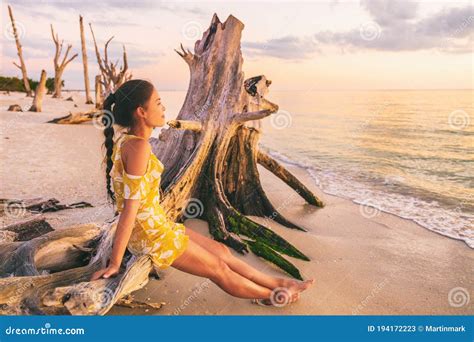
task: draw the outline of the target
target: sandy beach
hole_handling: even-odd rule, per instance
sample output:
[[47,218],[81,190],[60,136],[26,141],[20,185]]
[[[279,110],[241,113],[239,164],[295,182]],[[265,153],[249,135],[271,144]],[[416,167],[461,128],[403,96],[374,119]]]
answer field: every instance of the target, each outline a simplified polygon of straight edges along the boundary
[[[286,217],[306,228],[308,232],[292,230],[274,223],[272,228],[310,257],[310,262],[289,258],[300,270],[304,278],[316,278],[315,286],[303,293],[299,302],[280,308],[259,307],[248,300],[232,297],[208,280],[170,268],[162,272],[160,280],[151,279],[144,288],[134,293],[137,299],[167,303],[157,311],[134,310],[116,306],[108,313],[112,315],[132,314],[181,315],[445,315],[465,315],[474,313],[474,298],[459,307],[453,299],[459,287],[471,293],[474,288],[472,269],[474,262],[474,251],[461,241],[452,239],[427,230],[413,222],[380,211],[374,215],[362,215],[360,206],[345,199],[323,193],[303,168],[290,167],[291,171],[307,186],[326,202],[325,208],[320,209],[310,206],[284,183],[264,169],[259,168],[264,188],[272,201]],[[88,108],[79,94],[71,93],[76,102],[46,97],[42,113],[22,112],[7,112],[7,107],[12,104],[29,105],[32,100],[19,93],[0,94],[1,143],[0,148],[2,159],[0,197],[5,198],[53,197],[64,203],[83,201],[91,203],[93,208],[65,210],[54,213],[46,213],[47,220],[56,229],[79,223],[104,221],[112,216],[114,209],[106,204],[105,176],[101,165],[103,136],[101,131],[91,123],[76,125],[60,125],[44,123],[51,119]],[[263,271],[276,276],[286,276],[279,269],[252,254],[243,256],[234,251],[235,255]],[[184,222],[189,228],[210,236],[205,221],[195,219]],[[2,226],[14,222],[16,218],[2,217]]]

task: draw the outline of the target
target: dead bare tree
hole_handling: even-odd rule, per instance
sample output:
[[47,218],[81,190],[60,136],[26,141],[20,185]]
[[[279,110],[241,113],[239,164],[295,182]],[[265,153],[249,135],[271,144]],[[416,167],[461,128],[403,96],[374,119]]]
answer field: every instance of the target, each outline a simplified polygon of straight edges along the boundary
[[79,18],[80,28],[81,41],[82,59],[83,63],[84,79],[85,86],[86,104],[93,104],[92,97],[91,99],[90,92],[90,86],[88,72],[88,66],[87,53],[85,37],[84,30],[83,22],[83,18],[80,14]]
[[103,94],[101,78],[101,75],[96,75],[95,80],[95,107],[96,109],[100,109],[102,108],[103,100],[102,96]]
[[18,63],[13,62],[13,64],[21,70],[22,74],[23,82],[26,92],[27,96],[33,96],[32,91],[29,84],[26,67],[23,57],[22,48],[19,38],[18,32],[17,29],[13,15],[12,10],[10,5],[8,5],[9,14],[12,25],[13,33],[15,40],[17,49],[17,53],[19,57],[20,61],[20,65],[16,64]]
[[68,59],[67,58],[70,51],[73,45],[68,45],[64,56],[60,62],[61,55],[64,41],[63,40],[59,41],[58,33],[55,34],[54,29],[51,23],[51,32],[53,40],[55,45],[54,68],[55,69],[54,86],[53,98],[61,98],[62,84],[62,75],[67,65],[79,55],[77,53],[72,56]]
[[[163,193],[161,203],[170,220],[179,221],[190,217],[206,219],[212,236],[241,253],[250,251],[281,268],[295,278],[302,278],[299,271],[284,255],[304,260],[310,259],[295,246],[266,226],[246,215],[262,216],[266,223],[277,223],[290,228],[305,231],[303,227],[286,219],[267,197],[260,182],[257,164],[261,164],[289,185],[309,204],[322,208],[323,203],[284,167],[258,147],[259,129],[247,126],[248,122],[265,118],[278,110],[278,106],[264,97],[270,82],[263,75],[246,83],[242,69],[243,60],[240,47],[241,32],[245,26],[231,14],[223,24],[214,13],[210,26],[195,44],[193,53],[182,46],[178,53],[189,66],[191,75],[187,95],[176,120],[169,123],[170,128],[163,130],[158,139],[151,138],[152,150],[166,167],[161,182]],[[0,260],[9,260],[0,266],[0,297],[0,314],[104,314],[123,297],[145,285],[153,266],[149,255],[135,256],[126,255],[118,275],[114,278],[89,281],[93,272],[105,266],[111,250],[119,215],[102,224],[83,224],[47,233],[24,242],[14,241],[0,245]]]
[[128,67],[127,53],[126,52],[125,45],[123,45],[123,59],[122,64],[118,69],[118,59],[115,63],[109,60],[108,51],[108,46],[114,37],[113,36],[105,43],[104,52],[104,57],[102,58],[100,54],[92,27],[91,23],[89,23],[90,28],[93,38],[95,49],[97,61],[101,72],[102,80],[101,80],[104,87],[104,97],[110,93],[115,91],[121,85],[128,80],[132,79],[132,75],[129,70]]
[[33,103],[29,110],[29,111],[36,112],[41,112],[42,110],[42,103],[44,96],[46,93],[46,71],[42,69],[40,80],[35,91],[35,95],[33,101]]

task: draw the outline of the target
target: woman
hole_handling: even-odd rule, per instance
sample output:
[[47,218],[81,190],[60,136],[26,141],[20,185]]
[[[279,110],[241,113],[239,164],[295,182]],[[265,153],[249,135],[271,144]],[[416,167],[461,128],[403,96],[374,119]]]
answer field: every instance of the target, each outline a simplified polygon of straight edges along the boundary
[[[179,223],[175,223],[169,220],[160,204],[160,178],[164,166],[151,151],[151,147],[148,141],[154,128],[165,125],[165,108],[157,91],[150,82],[143,80],[130,80],[122,85],[115,93],[108,96],[104,103],[105,114],[111,115],[111,121],[128,130],[114,143],[114,129],[111,123],[104,129],[106,153],[106,175],[108,196],[116,206],[120,215],[111,256],[107,267],[94,273],[91,279],[107,278],[118,273],[126,247],[133,255],[150,254],[155,267],[162,269],[171,266],[185,272],[210,279],[229,294],[242,298],[253,298],[255,303],[265,305],[273,305],[276,291],[284,291],[285,303],[297,301],[300,293],[312,284],[315,280],[300,281],[291,279],[272,277],[261,272],[235,257],[224,244],[204,236]],[[110,190],[112,180],[114,191]]]

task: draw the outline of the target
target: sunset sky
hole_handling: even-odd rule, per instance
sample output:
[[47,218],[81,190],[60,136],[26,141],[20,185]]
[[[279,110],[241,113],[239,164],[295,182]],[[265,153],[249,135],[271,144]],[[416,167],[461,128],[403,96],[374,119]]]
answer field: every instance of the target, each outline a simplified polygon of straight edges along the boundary
[[416,2],[375,0],[349,1],[309,1],[293,2],[267,1],[262,2],[244,1],[235,2],[221,1],[133,1],[113,0],[49,1],[2,1],[1,75],[20,76],[20,72],[11,62],[17,60],[15,43],[11,36],[7,5],[11,4],[18,25],[29,77],[37,80],[43,67],[52,78],[54,49],[49,24],[53,24],[61,39],[73,45],[72,51],[80,54],[68,67],[64,74],[66,88],[83,89],[83,84],[78,15],[84,15],[91,83],[97,71],[94,50],[88,23],[92,22],[100,47],[111,35],[115,36],[110,47],[110,55],[120,57],[122,42],[127,47],[130,67],[135,78],[151,79],[160,90],[186,90],[189,79],[188,67],[174,50],[181,43],[192,51],[195,42],[208,27],[214,12],[223,23],[231,13],[245,24],[242,37],[243,68],[246,77],[263,74],[273,81],[272,90],[373,89],[460,89],[473,88],[474,9],[471,1],[420,1]]

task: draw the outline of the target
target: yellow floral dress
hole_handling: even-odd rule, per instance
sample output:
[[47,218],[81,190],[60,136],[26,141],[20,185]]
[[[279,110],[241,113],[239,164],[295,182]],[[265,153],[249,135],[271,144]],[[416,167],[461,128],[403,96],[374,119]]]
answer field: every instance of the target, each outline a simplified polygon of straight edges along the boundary
[[117,140],[114,145],[112,157],[113,166],[110,172],[116,199],[117,211],[122,212],[125,199],[139,200],[140,204],[131,236],[127,246],[128,250],[135,255],[149,254],[156,266],[160,269],[164,269],[170,266],[174,260],[182,254],[188,246],[189,236],[185,234],[185,225],[168,220],[164,210],[160,204],[160,187],[161,175],[164,170],[164,166],[152,152],[150,156],[145,174],[141,176],[126,173],[121,158],[121,150],[122,144],[132,138],[144,139],[134,135],[123,133]]

